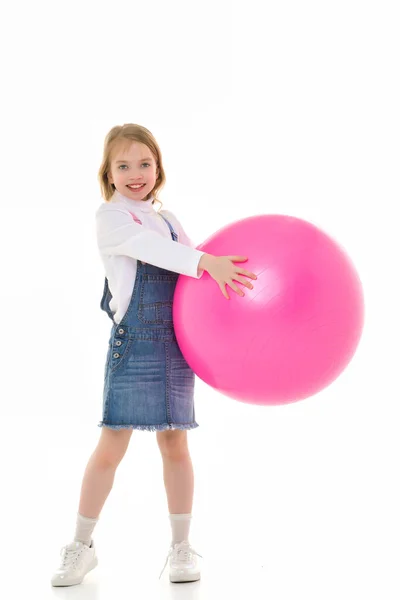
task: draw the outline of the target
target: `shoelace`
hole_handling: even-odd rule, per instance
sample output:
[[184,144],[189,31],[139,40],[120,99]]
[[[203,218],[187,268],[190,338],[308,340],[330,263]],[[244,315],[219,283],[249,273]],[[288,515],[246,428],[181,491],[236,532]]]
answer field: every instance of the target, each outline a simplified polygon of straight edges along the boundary
[[171,547],[167,556],[165,564],[160,574],[159,579],[160,579],[167,565],[169,559],[171,555],[175,553],[178,560],[184,564],[189,563],[192,557],[192,554],[195,554],[203,559],[202,555],[198,554],[190,545],[186,540],[182,542],[178,543]]
[[63,555],[60,568],[63,569],[70,566],[78,557],[81,552],[82,552],[82,548],[76,547],[73,548],[67,545],[62,548],[60,554]]

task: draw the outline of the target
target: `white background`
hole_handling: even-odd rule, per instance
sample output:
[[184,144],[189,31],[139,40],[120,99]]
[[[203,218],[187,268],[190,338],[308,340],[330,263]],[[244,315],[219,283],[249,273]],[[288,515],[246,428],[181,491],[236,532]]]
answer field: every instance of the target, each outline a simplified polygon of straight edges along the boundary
[[[111,594],[134,598],[183,598],[191,600],[223,598],[317,599],[400,598],[399,507],[399,267],[400,249],[397,214],[399,201],[399,21],[396,1],[161,2],[130,2],[23,2],[3,7],[1,127],[2,181],[1,255],[2,373],[1,382],[2,536],[7,576],[1,579],[9,597],[41,597],[109,598]],[[73,539],[83,471],[100,435],[103,371],[111,322],[99,306],[105,276],[96,245],[94,213],[102,201],[97,179],[105,135],[115,124],[139,123],[152,131],[161,148],[168,182],[160,195],[165,207],[177,213],[189,235],[199,243],[225,224],[254,214],[276,212],[294,215],[316,223],[344,245],[357,267],[365,290],[366,322],[362,341],[350,366],[330,387],[307,401],[280,407],[256,407],[225,398],[197,379],[195,407],[199,428],[187,433],[195,472],[195,493],[190,540],[204,558],[201,582],[179,586],[157,580],[169,548],[170,531],[161,460],[154,433],[135,431],[94,534],[100,563],[81,585],[68,590],[50,588],[50,576],[58,565],[60,547]]]

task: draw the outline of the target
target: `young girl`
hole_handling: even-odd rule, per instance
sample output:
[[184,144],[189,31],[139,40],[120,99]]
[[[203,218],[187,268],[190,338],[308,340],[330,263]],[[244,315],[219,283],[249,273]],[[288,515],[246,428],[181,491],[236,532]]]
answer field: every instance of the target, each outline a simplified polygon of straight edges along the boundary
[[68,586],[81,583],[85,575],[98,564],[92,534],[103,506],[111,490],[116,470],[126,451],[133,429],[155,431],[163,462],[163,474],[172,531],[171,545],[161,576],[170,557],[170,582],[197,581],[200,577],[196,551],[190,546],[189,535],[194,485],[193,470],[187,442],[187,431],[197,427],[194,408],[194,389],[195,377],[180,351],[174,332],[172,317],[173,295],[179,273],[200,279],[205,269],[216,282],[227,299],[226,283],[239,295],[245,296],[234,280],[252,288],[245,276],[256,279],[254,274],[238,267],[233,263],[248,260],[239,256],[215,256],[196,250],[174,214],[166,210],[156,211],[157,194],[166,182],[161,152],[152,134],[144,127],[133,124],[113,127],[105,139],[103,160],[99,172],[100,185],[104,201],[96,212],[97,240],[106,275],[104,290],[100,305],[112,321],[104,377],[103,410],[100,439],[87,465],[82,484],[74,541],[61,549],[62,561],[51,580],[52,586]]

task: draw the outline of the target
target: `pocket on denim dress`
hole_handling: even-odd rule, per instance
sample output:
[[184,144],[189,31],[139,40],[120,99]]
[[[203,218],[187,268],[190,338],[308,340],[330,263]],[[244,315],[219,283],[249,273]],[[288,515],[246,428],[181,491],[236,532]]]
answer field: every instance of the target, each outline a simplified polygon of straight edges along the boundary
[[112,346],[110,342],[109,341],[107,352],[104,370],[104,379],[106,379],[110,359],[112,350]]
[[165,324],[172,325],[173,321],[172,315],[173,297],[177,280],[177,276],[143,274],[139,292],[139,303],[137,316],[140,321],[145,324]]

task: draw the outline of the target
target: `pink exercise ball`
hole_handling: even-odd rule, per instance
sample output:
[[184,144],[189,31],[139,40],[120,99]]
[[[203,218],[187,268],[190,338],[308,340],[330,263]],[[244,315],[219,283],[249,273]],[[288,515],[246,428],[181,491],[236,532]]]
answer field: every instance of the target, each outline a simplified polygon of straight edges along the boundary
[[217,283],[206,271],[200,279],[180,275],[176,287],[173,306],[173,321],[178,344],[188,364],[199,378],[223,394],[244,403],[274,405],[295,402],[314,395],[333,382],[344,370],[354,355],[362,333],[364,318],[364,303],[362,287],[355,268],[343,249],[328,235],[312,224],[298,218],[280,215],[258,215],[235,222],[219,230],[197,248],[209,254],[231,256],[247,256],[248,260],[237,265],[257,275],[258,280],[250,280],[254,287],[252,291],[235,281],[245,294],[242,298],[227,285],[229,302],[222,294]]

